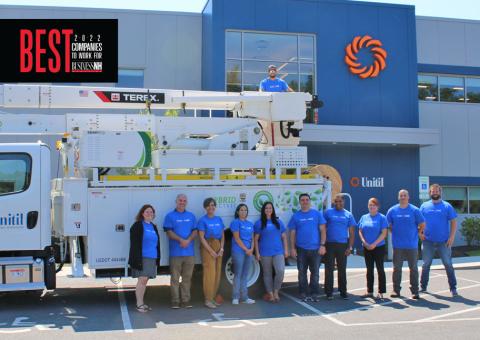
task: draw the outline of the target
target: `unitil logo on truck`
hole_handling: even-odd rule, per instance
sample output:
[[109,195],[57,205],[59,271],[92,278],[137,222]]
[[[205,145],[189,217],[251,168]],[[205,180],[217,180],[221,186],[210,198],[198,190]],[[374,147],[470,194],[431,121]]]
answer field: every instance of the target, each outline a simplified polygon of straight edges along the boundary
[[24,214],[22,213],[8,213],[7,215],[1,216],[0,217],[0,227],[23,227],[25,226],[24,221],[25,221]]

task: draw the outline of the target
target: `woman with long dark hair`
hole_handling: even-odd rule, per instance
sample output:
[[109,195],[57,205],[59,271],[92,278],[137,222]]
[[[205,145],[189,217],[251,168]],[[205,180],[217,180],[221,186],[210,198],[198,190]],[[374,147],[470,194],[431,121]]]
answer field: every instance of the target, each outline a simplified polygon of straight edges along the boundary
[[156,277],[158,267],[160,258],[160,247],[158,230],[155,224],[152,222],[155,217],[155,210],[152,205],[146,204],[139,211],[136,216],[135,222],[130,229],[130,240],[129,263],[133,278],[138,278],[135,292],[136,298],[136,309],[140,312],[144,313],[152,309],[144,303],[144,296],[148,280]]
[[255,303],[255,300],[249,298],[248,295],[247,284],[248,274],[252,265],[254,248],[253,235],[254,232],[253,223],[248,220],[248,206],[244,204],[239,204],[235,211],[235,218],[230,225],[230,229],[233,234],[232,249],[231,249],[234,271],[233,291],[232,304],[238,305],[240,301],[247,304],[251,304]]
[[[285,266],[285,260],[288,256],[288,249],[286,233],[286,229],[282,221],[276,215],[272,202],[265,202],[262,207],[261,212],[261,218],[254,224],[256,259],[262,262],[264,284],[268,295],[269,302],[277,302],[280,300],[279,295],[279,291],[283,282]],[[275,272],[275,276],[273,278],[273,268]]]

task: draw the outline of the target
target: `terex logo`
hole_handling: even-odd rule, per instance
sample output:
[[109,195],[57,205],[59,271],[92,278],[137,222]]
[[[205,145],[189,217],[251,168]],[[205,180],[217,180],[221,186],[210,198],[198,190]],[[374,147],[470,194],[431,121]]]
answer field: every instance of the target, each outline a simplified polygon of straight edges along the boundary
[[[344,58],[345,63],[348,65],[351,73],[358,76],[363,79],[377,77],[381,71],[385,69],[386,65],[387,52],[382,48],[382,44],[380,40],[374,39],[370,36],[366,35],[364,37],[356,36],[350,44],[348,44],[345,50],[346,54]],[[358,61],[357,55],[362,48],[369,48],[370,51],[374,59],[373,64],[365,66]]]
[[101,101],[107,103],[113,102],[122,103],[144,103],[148,101],[154,104],[165,104],[165,93],[157,92],[122,92],[100,91],[93,91]]
[[8,215],[2,216],[0,216],[0,227],[23,227],[24,225],[24,214],[22,213],[8,213]]
[[372,178],[366,177],[352,177],[350,180],[350,185],[355,188],[359,187],[370,188],[383,188],[384,186],[384,178],[382,177],[370,177]]

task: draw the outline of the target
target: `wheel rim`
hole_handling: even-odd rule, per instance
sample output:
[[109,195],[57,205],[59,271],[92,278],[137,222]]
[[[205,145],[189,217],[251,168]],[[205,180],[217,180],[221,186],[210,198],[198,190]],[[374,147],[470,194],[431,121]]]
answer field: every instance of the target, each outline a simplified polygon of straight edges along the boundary
[[[247,286],[249,287],[255,284],[257,281],[260,275],[260,265],[258,261],[254,258],[252,262],[253,262],[248,274],[247,282]],[[234,274],[232,257],[229,257],[225,264],[225,274],[228,282],[232,285],[233,285]]]

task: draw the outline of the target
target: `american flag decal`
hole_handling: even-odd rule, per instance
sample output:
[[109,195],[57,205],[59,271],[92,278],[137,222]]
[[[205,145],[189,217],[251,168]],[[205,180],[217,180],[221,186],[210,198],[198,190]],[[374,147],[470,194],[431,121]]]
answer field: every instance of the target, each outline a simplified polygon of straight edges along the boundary
[[79,90],[79,93],[80,97],[88,97],[88,91],[86,90]]

